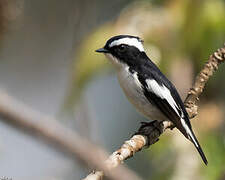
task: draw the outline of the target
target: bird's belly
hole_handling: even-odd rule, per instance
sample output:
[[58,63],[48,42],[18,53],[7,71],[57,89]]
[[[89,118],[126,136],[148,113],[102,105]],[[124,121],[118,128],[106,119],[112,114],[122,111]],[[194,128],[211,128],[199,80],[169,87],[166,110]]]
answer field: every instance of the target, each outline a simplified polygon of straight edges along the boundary
[[125,69],[118,72],[118,79],[121,86],[125,94],[130,102],[135,106],[138,111],[149,119],[154,120],[165,120],[165,118],[158,108],[149,102],[147,98],[144,96],[141,85],[140,84],[128,70]]

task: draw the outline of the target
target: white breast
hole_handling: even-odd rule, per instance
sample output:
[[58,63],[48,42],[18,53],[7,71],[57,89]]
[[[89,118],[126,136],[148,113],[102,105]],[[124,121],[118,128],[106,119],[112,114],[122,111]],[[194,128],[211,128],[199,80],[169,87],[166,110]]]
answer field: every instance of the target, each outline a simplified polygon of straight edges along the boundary
[[148,118],[152,120],[166,120],[165,116],[153,105],[150,103],[144,95],[142,90],[142,86],[140,82],[137,77],[137,74],[133,74],[133,76],[129,71],[129,69],[127,65],[126,67],[118,69],[117,73],[119,82],[128,99],[136,108],[140,113],[144,115]]

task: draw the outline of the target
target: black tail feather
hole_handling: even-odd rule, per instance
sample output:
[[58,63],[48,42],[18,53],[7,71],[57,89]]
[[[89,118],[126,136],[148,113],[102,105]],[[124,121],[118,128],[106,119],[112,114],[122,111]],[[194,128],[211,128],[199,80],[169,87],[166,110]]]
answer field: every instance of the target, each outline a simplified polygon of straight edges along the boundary
[[206,166],[208,163],[207,159],[198,141],[193,132],[192,130],[192,135],[189,135],[189,138],[190,140],[194,145],[198,151],[202,159]]

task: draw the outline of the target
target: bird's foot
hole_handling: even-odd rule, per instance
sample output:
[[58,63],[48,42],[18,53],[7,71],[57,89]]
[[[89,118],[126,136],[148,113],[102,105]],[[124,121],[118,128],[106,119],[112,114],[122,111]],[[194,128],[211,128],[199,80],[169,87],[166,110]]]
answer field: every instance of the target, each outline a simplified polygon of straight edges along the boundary
[[143,135],[147,137],[147,145],[145,146],[150,146],[152,144],[156,143],[159,139],[160,134],[162,134],[163,130],[162,123],[156,120],[155,121],[147,122],[141,122],[141,126],[140,127],[136,133],[133,135]]

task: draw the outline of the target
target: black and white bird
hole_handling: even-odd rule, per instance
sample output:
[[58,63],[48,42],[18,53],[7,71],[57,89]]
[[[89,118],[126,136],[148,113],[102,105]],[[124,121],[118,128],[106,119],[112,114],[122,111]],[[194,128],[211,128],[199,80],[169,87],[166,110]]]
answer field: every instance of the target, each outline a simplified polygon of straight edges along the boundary
[[207,160],[204,154],[198,141],[193,132],[189,118],[182,101],[175,87],[158,68],[149,58],[146,54],[143,47],[142,41],[139,37],[127,35],[121,35],[110,38],[107,42],[104,47],[96,50],[96,52],[105,54],[115,67],[118,77],[119,82],[122,88],[130,102],[135,106],[138,111],[151,120],[164,121],[171,121],[180,131],[184,136],[192,142],[197,149],[205,164],[207,165]]

